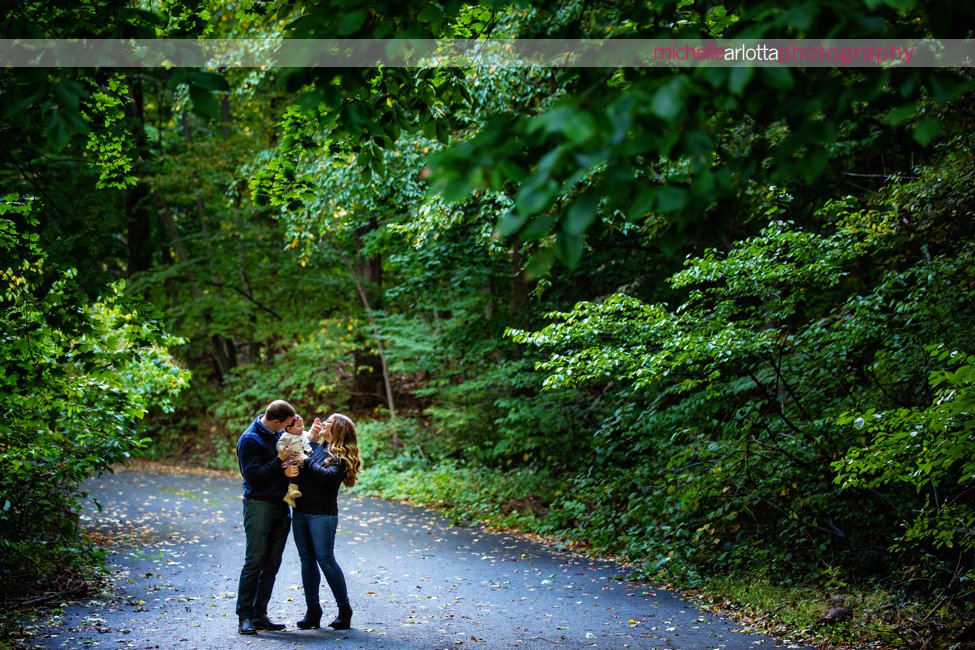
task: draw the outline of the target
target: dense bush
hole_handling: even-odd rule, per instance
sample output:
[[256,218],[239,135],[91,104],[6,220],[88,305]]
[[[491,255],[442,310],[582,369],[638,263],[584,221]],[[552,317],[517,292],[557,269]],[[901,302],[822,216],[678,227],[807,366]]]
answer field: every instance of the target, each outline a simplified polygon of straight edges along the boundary
[[[713,250],[692,258],[670,282],[689,293],[684,303],[672,309],[619,294],[598,303],[582,303],[537,333],[513,332],[515,339],[552,352],[540,368],[548,374],[546,386],[555,389],[615,383],[614,398],[622,410],[589,440],[594,464],[578,481],[573,497],[556,504],[560,509],[593,511],[593,539],[655,562],[673,559],[676,572],[769,571],[778,575],[814,575],[842,571],[859,578],[884,575],[896,550],[900,566],[932,565],[923,558],[938,558],[931,581],[956,590],[972,569],[970,440],[967,350],[973,349],[971,220],[945,220],[919,208],[921,197],[946,192],[938,171],[927,169],[913,184],[894,184],[870,210],[845,202],[827,204],[821,213],[822,231],[808,232],[781,220],[724,253]],[[971,205],[971,184],[951,184],[951,202]],[[958,159],[949,155],[944,166],[952,170]]]
[[188,376],[168,355],[166,346],[177,344],[125,297],[122,283],[109,287],[101,298],[90,303],[74,282],[75,271],[48,268],[35,232],[37,203],[11,194],[0,203],[0,249],[5,259],[0,291],[3,310],[0,319],[0,391],[3,395],[0,425],[0,598],[4,602],[45,590],[84,587],[84,580],[69,584],[80,575],[71,570],[88,567],[98,555],[83,541],[77,522],[84,499],[83,480],[102,473],[145,447],[141,421],[151,409],[170,410],[175,397],[186,384]]

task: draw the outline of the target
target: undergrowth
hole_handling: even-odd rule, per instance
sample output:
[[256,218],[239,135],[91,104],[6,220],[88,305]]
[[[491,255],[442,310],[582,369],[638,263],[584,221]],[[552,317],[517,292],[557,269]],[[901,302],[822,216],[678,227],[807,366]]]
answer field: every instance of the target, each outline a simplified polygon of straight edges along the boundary
[[[625,565],[635,578],[663,584],[702,607],[737,621],[747,631],[775,636],[787,643],[809,645],[824,649],[865,650],[889,650],[907,648],[922,650],[968,650],[969,646],[957,641],[967,623],[975,619],[970,594],[941,594],[907,593],[893,579],[889,584],[855,584],[834,567],[825,567],[815,575],[770,576],[739,572],[712,574],[682,563],[694,554],[678,552],[663,556],[646,553],[652,546],[635,536],[610,541],[604,531],[592,528],[605,524],[605,518],[585,516],[585,511],[565,515],[560,506],[573,503],[574,477],[538,469],[488,467],[474,459],[443,459],[386,426],[368,422],[360,424],[360,444],[369,463],[355,491],[439,509],[456,525],[482,524],[490,528],[542,537],[549,543],[597,557],[613,559]],[[852,612],[847,620],[832,621],[827,614],[839,604]]]

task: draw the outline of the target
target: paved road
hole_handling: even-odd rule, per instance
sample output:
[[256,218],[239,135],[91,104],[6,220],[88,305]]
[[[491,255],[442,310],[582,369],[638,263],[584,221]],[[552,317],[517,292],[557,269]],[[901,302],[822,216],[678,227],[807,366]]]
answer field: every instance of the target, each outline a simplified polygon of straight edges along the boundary
[[[243,554],[239,478],[213,474],[157,472],[143,470],[118,472],[92,482],[88,488],[104,508],[84,515],[85,526],[113,544],[110,555],[117,586],[114,597],[70,605],[56,626],[41,631],[34,641],[38,648],[75,650],[80,648],[189,650],[335,648],[351,649],[428,650],[446,648],[601,648],[758,650],[779,647],[774,639],[740,633],[732,623],[715,618],[667,592],[629,581],[618,566],[558,552],[537,543],[479,529],[456,527],[434,512],[377,498],[340,496],[340,525],[335,554],[346,573],[355,614],[351,631],[299,630],[293,624],[305,611],[297,555],[290,539],[271,603],[270,618],[288,623],[286,631],[238,636],[234,611],[237,581]],[[329,601],[323,580],[323,603]]]

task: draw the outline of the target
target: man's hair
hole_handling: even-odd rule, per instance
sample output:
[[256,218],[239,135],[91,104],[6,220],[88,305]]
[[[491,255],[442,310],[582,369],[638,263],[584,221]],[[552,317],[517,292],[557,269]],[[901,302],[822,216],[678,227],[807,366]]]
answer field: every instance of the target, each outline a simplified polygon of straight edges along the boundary
[[283,400],[275,400],[268,405],[265,412],[265,418],[269,420],[282,421],[292,418],[296,413],[295,409],[287,402]]

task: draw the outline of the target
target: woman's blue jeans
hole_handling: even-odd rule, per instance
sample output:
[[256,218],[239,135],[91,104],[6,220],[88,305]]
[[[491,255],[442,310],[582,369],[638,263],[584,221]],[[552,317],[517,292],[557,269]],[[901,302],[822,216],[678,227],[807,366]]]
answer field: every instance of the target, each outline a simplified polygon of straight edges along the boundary
[[334,545],[338,519],[337,515],[326,515],[306,514],[294,509],[292,520],[293,536],[300,560],[303,587],[307,606],[311,608],[320,605],[319,591],[321,575],[318,568],[324,575],[338,606],[350,604],[344,575],[334,556]]

